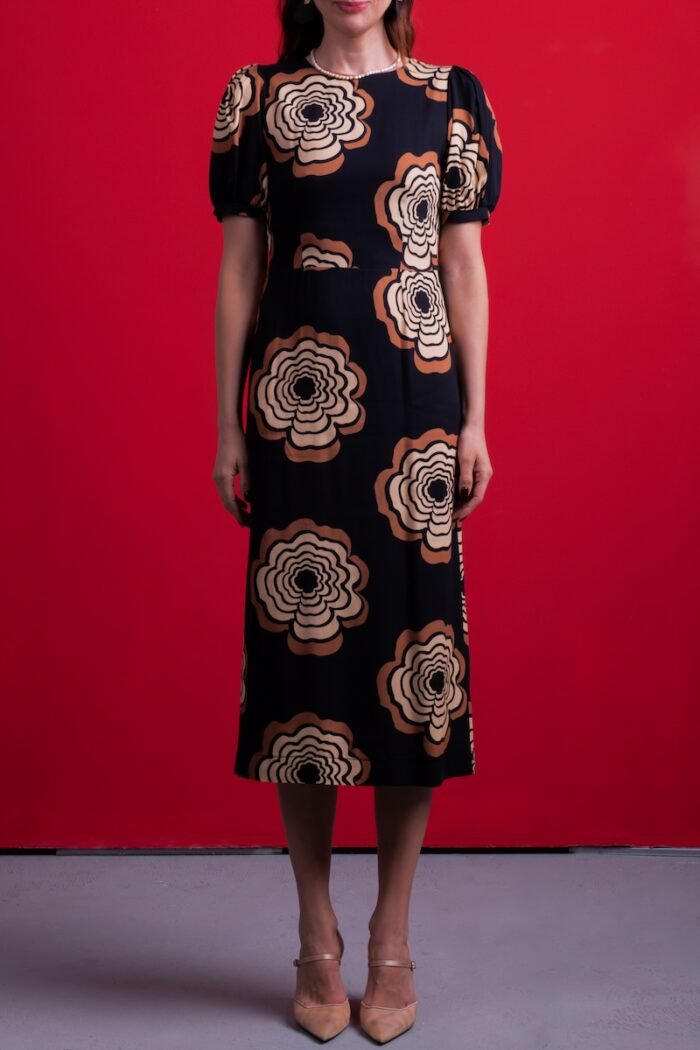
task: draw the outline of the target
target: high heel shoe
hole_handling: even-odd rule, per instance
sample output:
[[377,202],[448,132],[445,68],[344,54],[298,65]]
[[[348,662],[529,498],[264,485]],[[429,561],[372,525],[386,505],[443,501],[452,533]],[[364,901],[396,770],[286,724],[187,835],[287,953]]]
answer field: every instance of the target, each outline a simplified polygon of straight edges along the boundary
[[[293,1005],[294,1017],[298,1024],[317,1038],[324,1042],[336,1036],[348,1026],[351,1014],[348,996],[340,1003],[314,1004],[305,1004],[295,997]],[[340,966],[344,948],[343,937],[338,929],[338,937],[340,941],[340,953],[336,955],[329,953],[321,953],[294,959],[293,965],[298,966],[308,962],[324,959],[336,960]]]
[[[383,1044],[403,1033],[413,1026],[416,1018],[417,1000],[400,1007],[369,1006],[362,1000],[360,1004],[360,1014],[359,1019],[361,1028],[378,1043]],[[397,960],[386,959],[369,961],[367,966],[381,966],[379,965],[406,967],[412,970],[416,969],[416,962],[412,959],[408,962]]]

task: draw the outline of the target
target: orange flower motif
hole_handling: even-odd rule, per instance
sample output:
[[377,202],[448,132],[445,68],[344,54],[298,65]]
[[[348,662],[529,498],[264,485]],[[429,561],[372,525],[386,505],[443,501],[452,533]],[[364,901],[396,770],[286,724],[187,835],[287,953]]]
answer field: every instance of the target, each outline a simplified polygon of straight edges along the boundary
[[457,435],[447,434],[442,428],[432,428],[417,438],[402,437],[394,447],[392,464],[379,474],[375,482],[375,495],[379,511],[387,516],[393,534],[397,539],[420,542],[421,556],[429,563],[447,563],[451,558],[454,526],[452,519],[454,504]]
[[369,567],[359,556],[352,553],[350,536],[343,529],[320,525],[307,517],[295,520],[285,529],[268,528],[263,534],[258,557],[252,561],[250,572],[251,599],[256,609],[260,625],[267,630],[287,632],[287,644],[293,653],[324,655],[333,653],[342,647],[344,630],[364,623],[368,614],[367,599],[360,593],[369,580]]
[[450,738],[451,721],[466,713],[468,700],[467,691],[461,683],[465,675],[466,663],[462,654],[455,645],[453,627],[443,620],[435,619],[418,631],[408,628],[402,631],[396,642],[394,659],[387,662],[378,670],[377,681],[380,703],[390,711],[395,728],[405,733],[422,733],[425,752],[434,758],[445,752]]
[[441,66],[421,61],[411,57],[397,71],[400,79],[412,86],[424,87],[427,96],[437,101],[444,101],[447,97],[450,66]]
[[212,152],[219,153],[227,152],[240,141],[246,118],[259,112],[263,81],[256,64],[248,64],[236,70],[231,77],[218,108],[213,133]]
[[353,253],[350,247],[343,241],[316,237],[312,232],[306,232],[301,235],[300,240],[293,259],[293,268],[307,270],[319,270],[341,268],[352,268]]
[[270,100],[265,110],[265,126],[267,139],[275,160],[282,162],[293,159],[292,171],[295,176],[326,175],[341,167],[345,158],[345,150],[360,148],[369,141],[371,131],[367,119],[374,110],[374,98],[351,80],[331,79],[324,74],[304,68],[291,73],[277,73],[270,79]]
[[487,181],[489,152],[484,137],[474,131],[475,123],[473,115],[464,109],[454,109],[448,125],[448,146],[442,190],[441,211],[470,210],[479,206]]
[[424,269],[438,263],[439,212],[441,188],[439,160],[436,151],[428,151],[419,156],[409,152],[402,155],[397,164],[394,178],[381,184],[375,195],[375,210],[378,223],[387,229],[394,247],[402,253],[404,265]]
[[380,278],[375,286],[373,296],[376,315],[386,326],[391,342],[399,348],[413,350],[416,367],[426,373],[449,371],[452,366],[450,347],[452,341],[442,286],[437,268],[423,270],[411,269],[403,267],[391,269],[389,274]]
[[335,457],[340,450],[340,435],[357,433],[364,427],[366,410],[359,400],[366,387],[366,375],[360,366],[350,359],[350,348],[342,336],[317,331],[309,325],[303,325],[287,338],[276,338],[267,346],[261,366],[251,377],[249,403],[260,434],[267,439],[284,440],[284,452],[294,462],[325,462]]
[[261,750],[250,758],[249,773],[250,778],[269,782],[341,785],[359,785],[368,779],[371,764],[366,754],[353,745],[353,734],[347,723],[319,717],[314,711],[303,711],[286,722],[272,721],[265,727]]

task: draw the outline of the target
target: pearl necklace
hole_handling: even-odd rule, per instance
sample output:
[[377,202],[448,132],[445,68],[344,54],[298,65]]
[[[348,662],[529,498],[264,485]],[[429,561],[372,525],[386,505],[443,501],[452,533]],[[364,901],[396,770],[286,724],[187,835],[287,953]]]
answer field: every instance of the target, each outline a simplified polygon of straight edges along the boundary
[[397,53],[397,57],[392,64],[382,68],[354,74],[334,72],[324,68],[316,61],[314,49],[312,49],[306,57],[316,69],[330,76],[346,79],[356,79],[378,73],[388,72],[396,68],[402,63],[401,55]]

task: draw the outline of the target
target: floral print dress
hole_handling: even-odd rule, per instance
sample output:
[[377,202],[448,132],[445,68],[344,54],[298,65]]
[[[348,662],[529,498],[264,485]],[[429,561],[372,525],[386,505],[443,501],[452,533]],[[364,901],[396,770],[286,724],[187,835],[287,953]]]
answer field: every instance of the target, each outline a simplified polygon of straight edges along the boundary
[[475,773],[462,529],[451,522],[458,480],[456,452],[462,409],[456,357],[439,272],[439,234],[444,222],[489,221],[501,192],[502,144],[491,104],[477,76],[465,67],[408,59],[394,70],[348,79],[321,72],[305,58],[292,62],[244,65],[232,74],[217,108],[210,159],[209,190],[215,217],[250,215],[266,224],[269,260],[255,323],[246,342],[245,430],[251,477],[251,514],[241,666],[240,719],[233,773],[253,780],[341,785],[438,785],[446,778]]

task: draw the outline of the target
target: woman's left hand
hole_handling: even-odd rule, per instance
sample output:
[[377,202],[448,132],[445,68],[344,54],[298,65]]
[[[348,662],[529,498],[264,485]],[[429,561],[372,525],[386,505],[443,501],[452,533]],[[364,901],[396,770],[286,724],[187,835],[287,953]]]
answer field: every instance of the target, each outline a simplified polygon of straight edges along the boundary
[[483,426],[467,422],[460,430],[457,449],[457,462],[458,472],[456,482],[455,508],[453,514],[453,522],[457,524],[466,518],[483,500],[489,482],[494,473],[488,454]]

